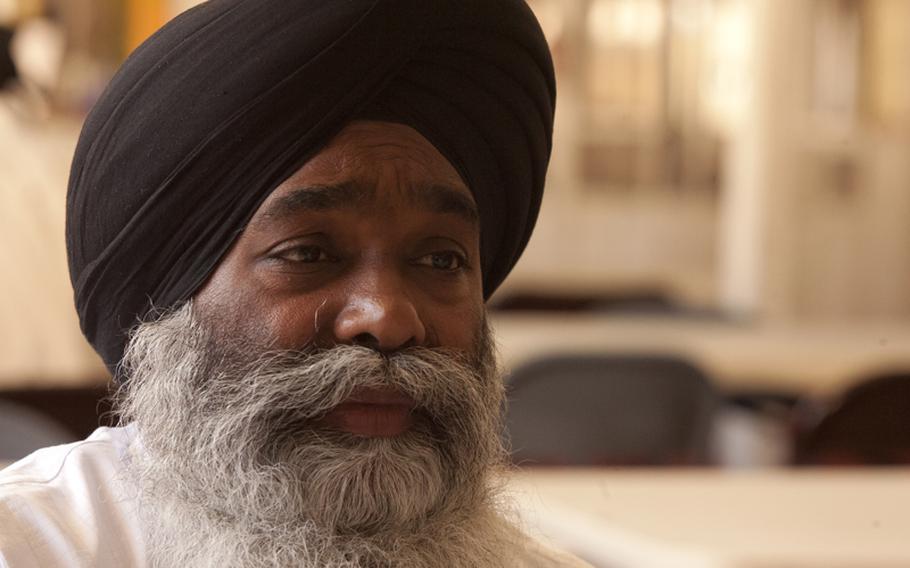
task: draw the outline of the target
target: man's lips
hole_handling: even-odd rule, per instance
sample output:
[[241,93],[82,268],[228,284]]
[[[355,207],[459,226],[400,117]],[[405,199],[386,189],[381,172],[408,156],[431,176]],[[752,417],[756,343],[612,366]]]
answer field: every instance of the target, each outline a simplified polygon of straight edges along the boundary
[[413,411],[416,405],[415,401],[409,396],[395,388],[359,388],[354,391],[350,397],[326,414],[318,423],[321,426],[339,430],[363,437],[388,437],[397,436],[408,430],[413,424]]
[[361,387],[354,390],[350,397],[341,404],[356,403],[374,405],[406,406],[415,407],[415,401],[408,395],[398,389],[391,387],[367,388]]

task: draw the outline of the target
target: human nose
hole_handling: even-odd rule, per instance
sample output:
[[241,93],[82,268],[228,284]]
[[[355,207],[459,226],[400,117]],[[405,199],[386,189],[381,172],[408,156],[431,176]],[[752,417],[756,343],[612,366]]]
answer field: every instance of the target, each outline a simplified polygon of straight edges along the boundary
[[390,269],[375,269],[365,271],[351,290],[335,320],[334,333],[336,341],[341,344],[362,345],[383,352],[393,352],[407,347],[423,345],[426,338],[426,329],[415,304],[408,295],[401,279],[395,276]]

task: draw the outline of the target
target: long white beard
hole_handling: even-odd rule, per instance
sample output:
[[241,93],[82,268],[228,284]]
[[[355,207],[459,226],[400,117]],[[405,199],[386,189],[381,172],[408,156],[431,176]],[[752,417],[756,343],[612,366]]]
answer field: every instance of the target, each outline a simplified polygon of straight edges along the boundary
[[[499,493],[492,480],[505,456],[498,436],[503,390],[496,369],[489,331],[485,329],[473,354],[433,349],[411,349],[385,357],[365,348],[344,346],[307,353],[244,354],[226,350],[194,317],[190,304],[154,322],[141,325],[131,339],[123,365],[129,380],[116,396],[122,422],[137,423],[141,440],[126,471],[129,483],[136,488],[150,565],[165,567],[188,566],[435,567],[505,566],[524,538],[502,515]],[[393,385],[413,397],[422,416],[408,432],[393,438],[365,438],[313,427],[313,421],[343,401],[357,388]]]

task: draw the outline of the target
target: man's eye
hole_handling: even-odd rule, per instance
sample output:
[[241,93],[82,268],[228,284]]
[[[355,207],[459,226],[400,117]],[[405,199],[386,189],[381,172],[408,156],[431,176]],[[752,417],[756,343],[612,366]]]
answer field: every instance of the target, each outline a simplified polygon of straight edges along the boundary
[[463,268],[466,263],[465,258],[459,253],[452,251],[442,251],[428,254],[417,259],[417,264],[430,267],[437,270],[450,271],[454,271]]
[[315,246],[295,246],[290,248],[279,251],[275,256],[285,261],[301,263],[311,263],[322,262],[330,260],[326,252],[321,247]]

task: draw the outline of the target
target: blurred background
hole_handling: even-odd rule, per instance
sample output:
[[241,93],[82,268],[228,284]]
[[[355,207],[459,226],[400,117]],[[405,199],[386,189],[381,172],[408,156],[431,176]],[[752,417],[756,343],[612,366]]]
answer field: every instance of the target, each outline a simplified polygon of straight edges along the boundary
[[[527,466],[706,466],[725,471],[806,465],[889,465],[910,463],[910,21],[908,0],[529,0],[551,44],[558,75],[557,124],[548,187],[535,236],[515,272],[489,304],[511,393],[508,423],[516,463]],[[191,0],[0,0],[0,345],[0,398],[48,416],[59,434],[81,438],[96,425],[108,374],[79,334],[66,267],[62,228],[68,168],[82,119],[124,57],[163,22],[196,3]]]

